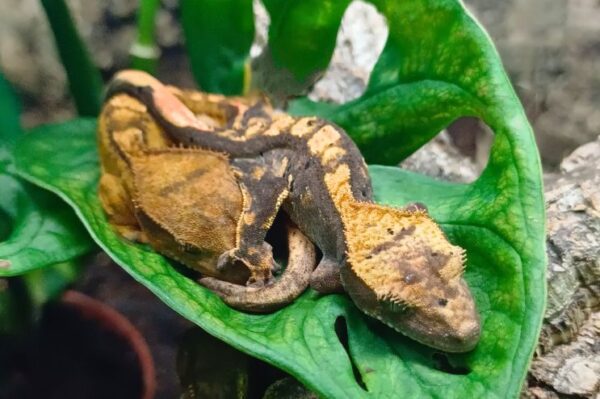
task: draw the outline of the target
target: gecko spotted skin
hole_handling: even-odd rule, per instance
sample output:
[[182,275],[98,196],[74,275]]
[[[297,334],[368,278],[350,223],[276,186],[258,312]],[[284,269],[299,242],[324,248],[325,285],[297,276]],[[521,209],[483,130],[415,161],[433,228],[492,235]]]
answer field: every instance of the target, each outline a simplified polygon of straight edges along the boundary
[[360,310],[421,343],[449,352],[463,352],[473,349],[480,337],[480,322],[473,298],[463,277],[465,250],[451,243],[423,207],[416,206],[399,209],[373,203],[371,184],[366,165],[357,147],[342,129],[331,123],[315,117],[296,118],[276,111],[266,104],[252,105],[224,98],[201,105],[222,118],[220,123],[200,117],[182,91],[164,86],[151,76],[139,71],[124,71],[117,74],[109,86],[107,99],[123,93],[140,101],[172,142],[185,148],[199,148],[225,154],[239,184],[243,200],[243,204],[237,227],[235,248],[224,252],[218,259],[218,269],[225,270],[241,263],[250,269],[250,287],[210,278],[200,281],[230,303],[244,297],[246,291],[271,282],[271,272],[276,266],[265,236],[281,208],[322,253],[322,259],[310,277],[310,286],[321,293],[345,291]]

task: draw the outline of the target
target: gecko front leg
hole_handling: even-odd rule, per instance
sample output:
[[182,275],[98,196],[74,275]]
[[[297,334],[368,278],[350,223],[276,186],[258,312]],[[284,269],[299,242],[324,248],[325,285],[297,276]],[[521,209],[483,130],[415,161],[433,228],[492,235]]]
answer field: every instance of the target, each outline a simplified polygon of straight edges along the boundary
[[237,309],[262,313],[276,310],[288,304],[298,297],[308,287],[310,275],[315,266],[316,251],[314,246],[299,229],[288,221],[286,224],[289,255],[287,267],[279,279],[271,284],[260,287],[246,287],[208,277],[200,279],[200,283],[213,291],[222,298],[225,303]]
[[255,159],[235,159],[230,162],[241,189],[243,200],[242,212],[238,222],[236,238],[236,247],[222,254],[219,258],[217,268],[222,271],[240,261],[250,270],[250,277],[247,284],[254,286],[261,286],[271,281],[272,275],[279,267],[274,261],[271,247],[265,240],[266,235],[274,220],[283,202],[289,194],[287,171],[288,161],[286,157],[279,159],[271,154],[264,157],[259,157]]

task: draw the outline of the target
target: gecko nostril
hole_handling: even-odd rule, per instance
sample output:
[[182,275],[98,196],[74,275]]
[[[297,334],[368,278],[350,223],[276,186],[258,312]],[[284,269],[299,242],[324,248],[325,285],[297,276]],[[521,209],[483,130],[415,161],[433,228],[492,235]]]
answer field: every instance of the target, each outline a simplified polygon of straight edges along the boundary
[[438,301],[438,305],[442,306],[442,307],[447,305],[448,302],[447,299],[443,298],[439,298]]

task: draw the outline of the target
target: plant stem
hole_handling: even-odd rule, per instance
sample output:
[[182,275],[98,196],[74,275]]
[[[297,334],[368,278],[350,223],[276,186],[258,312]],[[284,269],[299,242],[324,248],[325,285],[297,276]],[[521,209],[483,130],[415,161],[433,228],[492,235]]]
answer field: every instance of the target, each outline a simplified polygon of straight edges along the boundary
[[138,32],[136,40],[130,49],[131,60],[131,64],[133,68],[142,70],[152,74],[156,72],[158,59],[160,55],[160,50],[156,44],[154,39],[155,17],[159,4],[159,0],[142,0],[140,6],[138,17]]
[[102,87],[102,80],[99,72],[93,63],[82,40],[79,35],[64,0],[40,0],[51,27],[59,55],[67,75],[70,91],[74,99],[77,111],[80,116],[94,116],[98,115],[101,103]]

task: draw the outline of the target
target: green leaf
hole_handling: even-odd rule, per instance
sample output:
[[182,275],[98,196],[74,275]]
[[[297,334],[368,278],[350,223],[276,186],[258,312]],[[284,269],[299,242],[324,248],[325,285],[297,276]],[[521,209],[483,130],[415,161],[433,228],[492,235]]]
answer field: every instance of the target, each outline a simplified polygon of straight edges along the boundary
[[254,18],[251,0],[182,0],[181,4],[182,22],[186,45],[195,79],[199,86],[205,91],[229,94],[238,94],[243,91],[245,84],[245,65],[254,37]]
[[[173,268],[167,260],[147,247],[130,243],[119,237],[107,222],[98,200],[96,190],[99,173],[93,124],[89,121],[76,121],[67,124],[48,126],[26,136],[17,149],[18,168],[21,174],[33,182],[54,191],[74,207],[99,245],[138,281],[145,285],[172,308],[210,333],[237,348],[285,370],[325,397],[395,397],[399,394],[408,397],[514,397],[518,394],[536,340],[544,304],[543,210],[539,188],[539,173],[516,169],[515,158],[531,156],[500,136],[496,139],[489,168],[480,180],[470,185],[444,183],[393,168],[375,166],[371,169],[377,201],[398,205],[414,200],[425,202],[453,241],[466,248],[469,256],[466,277],[476,298],[483,322],[482,340],[473,352],[461,355],[443,355],[414,342],[360,314],[347,298],[341,295],[318,296],[311,290],[283,310],[267,315],[251,315],[238,312],[226,306],[214,295]],[[349,354],[335,332],[335,323],[341,317],[347,322]],[[354,377],[353,363],[360,374],[369,394],[361,386]],[[60,155],[51,151],[54,144],[62,148]]]
[[34,270],[21,276],[26,288],[30,304],[34,312],[33,316],[37,318],[41,312],[43,306],[49,301],[57,299],[63,293],[67,287],[75,281],[80,274],[83,265],[80,260],[69,260],[71,261],[54,264],[44,268]]
[[11,152],[17,137],[21,132],[19,116],[20,114],[20,106],[9,84],[0,73],[0,173],[11,161]]
[[4,174],[0,172],[0,216],[5,215],[10,226],[10,232],[0,244],[0,276],[13,276],[23,274],[35,269],[71,259],[90,251],[93,244],[82,225],[68,206],[53,194],[33,186],[10,174]]
[[329,63],[335,47],[338,30],[344,12],[351,0],[305,0],[301,1],[287,0],[263,0],[271,19],[269,30],[269,46],[275,67],[289,70],[297,81],[302,82],[311,75],[324,71]]
[[99,72],[92,61],[72,19],[68,7],[63,0],[40,0],[51,27],[60,58],[68,78],[70,91],[73,96],[79,116],[97,116],[102,100],[102,80]]
[[453,84],[424,79],[426,80],[392,86],[372,96],[368,94],[352,102],[336,107],[313,104],[306,100],[295,102],[289,112],[296,114],[317,114],[344,127],[359,146],[365,158],[371,162],[395,164],[408,156],[460,116],[476,116],[484,107],[473,97],[459,87]]
[[[91,249],[92,243],[84,229],[71,210],[54,195],[19,179],[12,173],[13,165],[12,153],[14,144],[21,133],[19,122],[19,106],[8,84],[0,74],[0,276],[12,276],[22,274],[37,268],[64,261],[83,254]],[[53,150],[60,147],[51,146]]]

